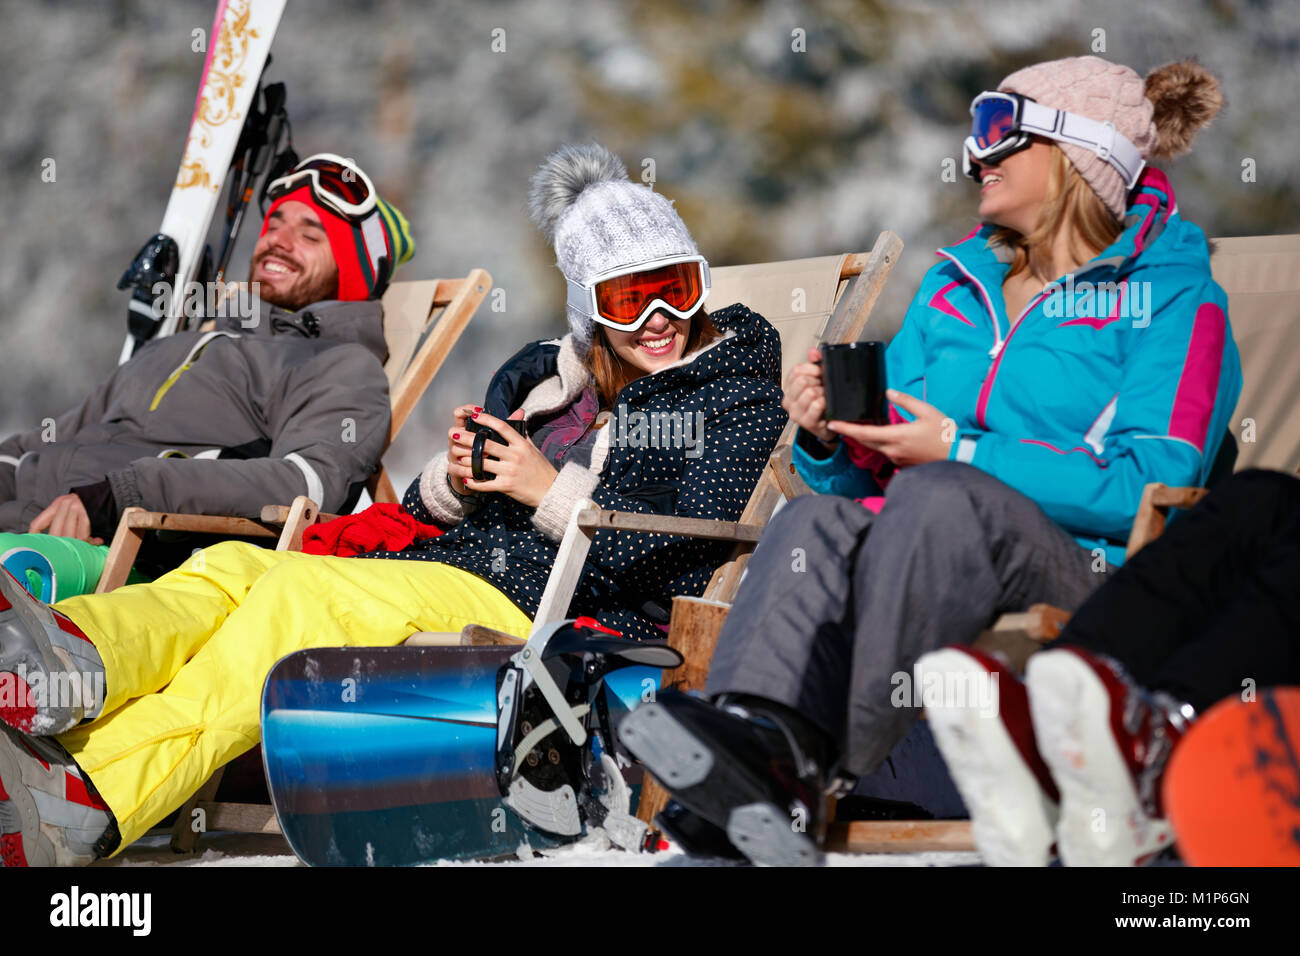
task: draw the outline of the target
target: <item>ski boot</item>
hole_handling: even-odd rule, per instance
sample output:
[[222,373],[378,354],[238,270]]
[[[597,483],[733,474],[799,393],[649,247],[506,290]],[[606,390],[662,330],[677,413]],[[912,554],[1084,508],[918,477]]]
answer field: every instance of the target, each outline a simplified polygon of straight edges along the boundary
[[72,728],[85,717],[96,717],[104,699],[104,665],[92,642],[69,618],[32,597],[23,585],[6,570],[0,569],[0,720],[16,730],[35,735],[54,735]]
[[[960,687],[973,691],[977,681],[996,681],[993,713],[985,712],[970,699],[956,699],[946,693],[924,696],[925,712],[936,743],[970,814],[974,840],[984,862],[993,866],[1046,866],[1051,859],[1060,797],[1049,770],[1037,747],[1026,689],[1018,676],[996,658],[968,646],[952,646],[925,654],[917,660],[914,670],[917,687]],[[961,675],[956,684],[950,676]]]
[[631,763],[620,754],[610,716],[604,678],[613,671],[632,665],[669,668],[682,664],[682,656],[662,642],[631,641],[587,616],[542,627],[497,674],[498,725],[495,767],[497,782],[506,804],[529,826],[558,836],[576,836],[600,826],[617,846],[633,850],[647,849],[652,841],[650,830],[630,813],[630,792],[618,765]]
[[116,848],[117,829],[114,817],[67,752],[52,739],[27,737],[5,726],[0,726],[0,861],[4,867],[85,865]]
[[820,845],[825,825],[825,796],[831,748],[827,736],[789,708],[753,696],[723,695],[713,704],[691,695],[665,690],[654,703],[639,705],[619,726],[620,742],[646,766],[680,805],[722,831],[731,845],[753,863],[764,865],[815,865],[821,861]]
[[1135,684],[1118,663],[1070,645],[1038,653],[1029,659],[1026,681],[1030,708],[1041,751],[1062,796],[1057,836],[1061,858],[1069,866],[1133,866],[1149,862],[1174,843],[1161,803],[1161,779],[1171,752],[1196,715],[1192,708],[1162,693],[1149,693]]
[[662,811],[657,815],[655,821],[665,836],[690,856],[740,860],[748,859],[731,842],[725,830],[694,813],[675,800],[669,800]]

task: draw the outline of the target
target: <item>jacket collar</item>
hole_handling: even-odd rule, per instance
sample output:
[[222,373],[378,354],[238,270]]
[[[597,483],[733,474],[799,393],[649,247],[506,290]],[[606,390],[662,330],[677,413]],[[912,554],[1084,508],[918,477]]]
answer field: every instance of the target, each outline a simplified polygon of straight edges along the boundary
[[383,331],[383,307],[379,300],[350,301],[328,300],[314,303],[296,312],[290,312],[257,298],[259,310],[256,322],[249,322],[237,314],[216,318],[217,330],[256,336],[295,336],[308,339],[319,338],[327,342],[360,344],[378,358],[381,363],[387,361],[387,347]]
[[[1177,213],[1177,203],[1170,183],[1164,172],[1148,165],[1140,177],[1125,217],[1123,230],[1113,243],[1077,271],[1076,275],[1100,266],[1110,266],[1118,273],[1126,273],[1135,267],[1137,259],[1155,243]],[[1010,263],[1010,249],[1000,244],[991,244],[990,240],[997,227],[985,222],[958,243],[938,250],[939,255],[953,260],[961,267],[989,286],[1000,284]]]
[[[522,405],[526,419],[538,414],[550,413],[565,407],[575,401],[584,389],[593,384],[593,379],[578,354],[573,336],[569,332],[562,339],[541,343],[545,345],[558,345],[555,374],[541,382],[526,396]],[[720,337],[709,345],[657,370],[646,377],[662,376],[670,370],[688,368],[724,342],[737,336],[735,329],[725,329]]]

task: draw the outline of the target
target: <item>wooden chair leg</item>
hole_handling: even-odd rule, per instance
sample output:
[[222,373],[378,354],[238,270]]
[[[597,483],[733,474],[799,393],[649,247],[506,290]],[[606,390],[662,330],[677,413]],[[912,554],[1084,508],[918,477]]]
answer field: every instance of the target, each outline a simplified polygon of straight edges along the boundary
[[275,549],[281,551],[301,551],[303,534],[307,527],[315,522],[319,516],[319,506],[307,496],[297,496],[291,505]]
[[124,585],[142,544],[146,529],[128,527],[128,520],[131,515],[145,513],[143,508],[127,508],[121,517],[113,538],[105,565],[94,593],[106,593]]
[[195,826],[194,812],[200,802],[209,803],[215,799],[216,793],[224,774],[224,767],[217,769],[203,786],[181,807],[173,827],[170,845],[173,851],[179,853],[191,853],[195,851],[199,840],[208,827],[208,821],[203,821],[201,826]]
[[[662,688],[703,691],[717,638],[731,605],[701,598],[687,597],[675,597],[673,602],[668,643],[683,654],[686,662],[678,668],[664,671],[661,680]],[[648,773],[643,780],[636,817],[648,824],[653,824],[654,818],[668,802],[669,795]]]

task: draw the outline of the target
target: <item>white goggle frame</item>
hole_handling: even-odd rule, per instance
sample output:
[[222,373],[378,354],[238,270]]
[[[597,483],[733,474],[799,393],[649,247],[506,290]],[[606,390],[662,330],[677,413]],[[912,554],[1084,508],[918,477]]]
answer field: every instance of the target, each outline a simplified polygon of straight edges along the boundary
[[[711,290],[711,274],[707,261],[701,255],[680,255],[651,260],[631,266],[625,266],[596,275],[584,284],[566,276],[567,290],[567,305],[580,314],[596,322],[620,331],[633,332],[639,330],[656,310],[661,309],[678,319],[689,319],[703,306]],[[637,319],[630,323],[619,323],[601,316],[597,310],[596,287],[603,281],[640,272],[652,271],[662,267],[687,262],[697,262],[701,271],[701,295],[696,304],[688,311],[680,311],[658,297],[651,300],[644,306]]]
[[[1146,165],[1136,146],[1109,122],[1101,122],[1067,111],[1055,109],[1024,98],[1017,100],[1005,92],[989,92],[976,97],[971,106],[972,116],[976,105],[982,98],[997,97],[1009,99],[1016,103],[1015,121],[1017,133],[1039,136],[1089,149],[1117,170],[1125,182],[1126,190],[1132,190]],[[964,145],[964,167],[970,176],[970,157],[980,160],[997,152],[1003,147],[1003,140],[982,149],[977,146],[974,136],[967,136]]]
[[271,197],[291,191],[302,181],[311,180],[313,194],[318,201],[346,217],[360,219],[375,209],[377,202],[377,194],[372,181],[353,161],[331,153],[317,153],[302,160],[296,165],[301,166],[312,161],[321,160],[337,163],[354,172],[367,189],[367,198],[358,204],[353,204],[338,196],[322,185],[318,169],[294,169],[272,182],[267,188],[267,196]]

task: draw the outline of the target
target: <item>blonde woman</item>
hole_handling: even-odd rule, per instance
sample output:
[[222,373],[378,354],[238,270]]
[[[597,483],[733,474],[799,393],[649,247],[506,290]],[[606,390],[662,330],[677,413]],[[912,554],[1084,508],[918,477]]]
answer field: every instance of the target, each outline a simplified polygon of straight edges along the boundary
[[674,793],[692,832],[714,849],[727,842],[756,862],[808,862],[817,858],[815,835],[827,778],[865,776],[878,768],[910,727],[924,698],[911,683],[917,657],[950,643],[968,644],[1000,613],[1044,602],[1075,609],[1123,559],[1124,544],[1145,483],[1204,484],[1209,476],[1242,382],[1224,294],[1212,278],[1204,233],[1181,217],[1167,176],[1146,162],[1182,152],[1223,103],[1217,81],[1194,63],[1170,64],[1146,77],[1094,56],[1028,66],[974,99],[966,171],[980,185],[979,227],[955,245],[940,250],[886,355],[895,423],[878,426],[823,420],[825,393],[816,355],[791,371],[784,404],[800,427],[796,466],[817,495],[798,500],[778,514],[759,545],[717,646],[708,686],[714,704],[666,694],[628,718],[621,738]]

